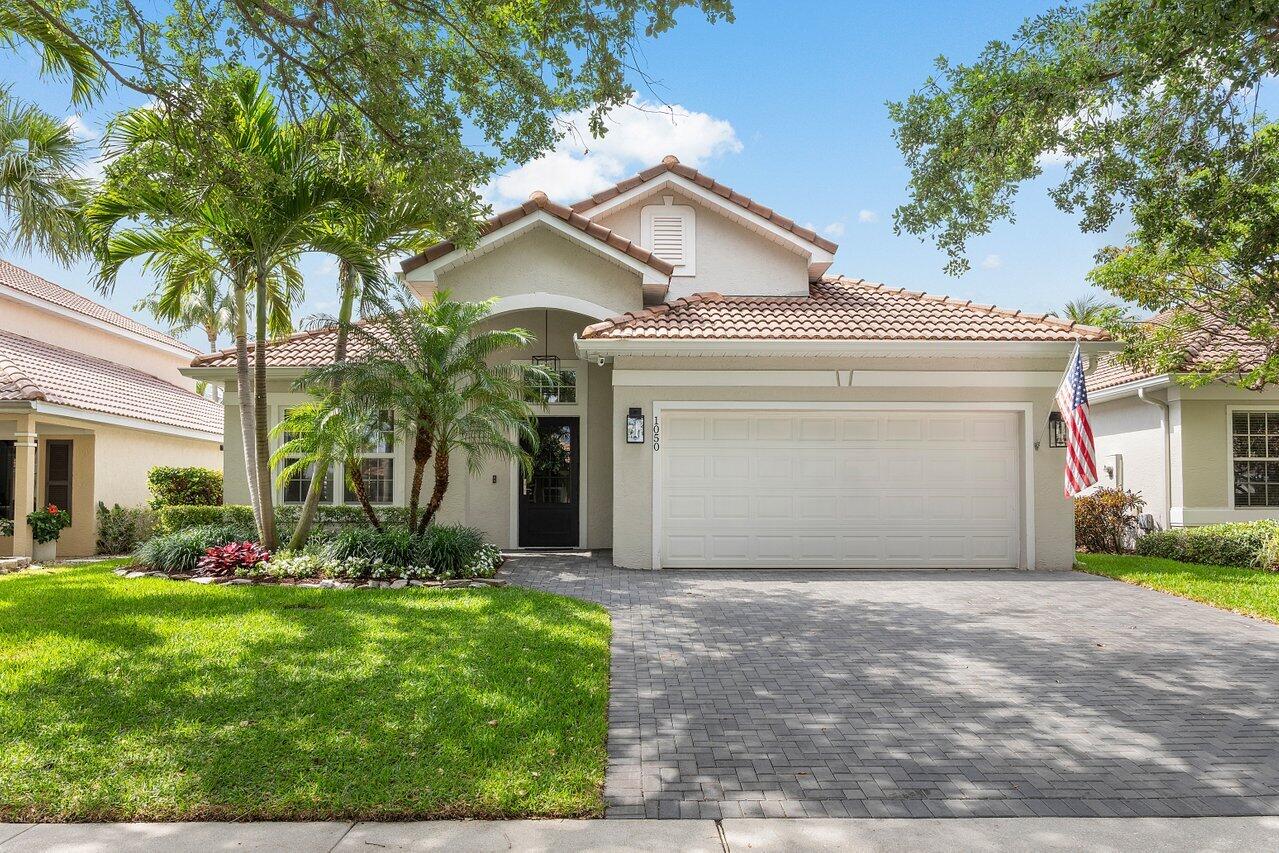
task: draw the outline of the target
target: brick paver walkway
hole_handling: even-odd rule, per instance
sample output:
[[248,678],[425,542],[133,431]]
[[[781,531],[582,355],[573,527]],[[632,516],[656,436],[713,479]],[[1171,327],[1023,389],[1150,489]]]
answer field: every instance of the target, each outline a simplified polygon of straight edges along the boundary
[[991,572],[639,572],[611,568],[607,552],[593,556],[517,557],[506,569],[515,582],[602,602],[614,615],[607,810],[610,817],[893,816],[1163,816],[1279,814],[1279,627],[1165,595],[1084,574]]

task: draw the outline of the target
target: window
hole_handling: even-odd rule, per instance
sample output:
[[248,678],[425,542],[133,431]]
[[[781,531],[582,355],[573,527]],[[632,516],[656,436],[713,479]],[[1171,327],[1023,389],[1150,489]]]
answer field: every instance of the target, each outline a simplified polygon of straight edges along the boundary
[[[367,450],[362,455],[359,463],[366,496],[371,504],[388,504],[394,501],[394,420],[391,412],[381,412],[381,423],[377,436]],[[358,498],[351,486],[348,476],[344,485],[344,500],[349,503],[358,502]]]
[[675,266],[675,275],[690,276],[695,275],[695,211],[690,205],[676,205],[672,196],[663,196],[663,204],[643,206],[640,213],[642,238],[641,242],[659,258]]
[[45,504],[52,504],[61,509],[70,510],[72,503],[72,440],[51,440],[46,442],[45,486]]
[[[309,465],[304,472],[294,476],[285,484],[283,498],[285,503],[299,504],[304,503],[310,488],[314,473],[315,465]],[[320,502],[325,503],[331,503],[333,498],[333,467],[332,463],[328,468],[321,492]],[[300,457],[289,457],[284,460],[284,467],[294,464]]]
[[1234,483],[1234,507],[1279,507],[1279,412],[1254,412],[1234,411],[1231,416],[1232,436],[1232,459]]
[[577,370],[569,368],[551,372],[553,381],[543,386],[540,390],[546,405],[565,405],[577,403],[576,384]]

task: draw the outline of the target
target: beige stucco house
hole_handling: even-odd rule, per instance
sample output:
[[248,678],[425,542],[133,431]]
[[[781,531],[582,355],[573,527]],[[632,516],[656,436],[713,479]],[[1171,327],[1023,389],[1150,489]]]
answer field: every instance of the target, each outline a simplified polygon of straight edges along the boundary
[[73,524],[58,538],[57,555],[70,557],[94,554],[96,542],[95,509],[97,503],[143,506],[148,500],[147,471],[158,464],[221,467],[222,406],[195,393],[195,382],[181,373],[197,351],[187,345],[78,294],[6,262],[0,260],[0,515],[15,520],[13,537],[0,537],[0,556],[31,556],[33,541],[24,517],[32,508],[52,503],[71,510]]
[[[977,567],[1070,568],[1074,553],[1071,503],[1062,496],[1063,451],[1039,442],[1066,359],[1078,340],[1089,353],[1108,346],[1102,332],[1049,318],[829,274],[837,248],[833,242],[671,158],[573,206],[554,204],[543,194],[490,220],[478,245],[468,251],[444,242],[403,263],[403,282],[421,297],[443,289],[459,300],[499,299],[491,324],[532,329],[540,338],[521,358],[557,359],[563,378],[539,420],[543,447],[554,450],[527,483],[510,464],[492,464],[472,475],[458,459],[442,517],[480,527],[500,546],[611,549],[616,565],[639,568],[724,567]],[[270,399],[275,419],[304,398],[290,390],[296,377],[332,358],[334,334],[321,330],[270,344]],[[388,442],[362,462],[384,503],[403,503],[408,469],[405,447]],[[246,501],[235,393],[225,394],[227,500]],[[198,357],[186,375],[232,384],[234,354]],[[305,483],[294,483],[277,497],[300,502]],[[328,500],[347,500],[339,474]]]
[[[1107,356],[1089,380],[1091,411],[1102,484],[1137,491],[1146,501],[1145,511],[1157,529],[1279,517],[1279,390],[1249,391],[1219,381],[1193,388],[1178,380],[1178,374],[1154,374],[1126,366]],[[1188,371],[1198,364],[1218,363],[1225,357],[1236,353],[1244,366],[1256,355],[1245,331],[1216,329],[1198,332],[1187,344]]]

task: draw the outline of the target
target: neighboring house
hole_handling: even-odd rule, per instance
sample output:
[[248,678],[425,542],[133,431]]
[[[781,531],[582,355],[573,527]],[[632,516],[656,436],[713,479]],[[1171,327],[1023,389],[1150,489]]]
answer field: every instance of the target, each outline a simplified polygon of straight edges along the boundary
[[[1089,378],[1091,413],[1102,484],[1137,491],[1146,501],[1145,509],[1159,529],[1279,517],[1279,390],[1249,391],[1218,381],[1194,388],[1178,382],[1176,374],[1153,374],[1124,366],[1108,356]],[[1246,332],[1218,328],[1197,332],[1188,343],[1186,371],[1237,354],[1244,366],[1257,354],[1256,346],[1248,346]]]
[[[1062,495],[1063,450],[1038,444],[1068,355],[1078,339],[1088,351],[1109,347],[1103,332],[1048,318],[826,274],[838,248],[831,241],[671,158],[571,207],[550,202],[542,192],[490,221],[473,250],[442,243],[402,264],[406,284],[421,297],[441,289],[462,300],[499,299],[490,326],[525,327],[540,337],[520,358],[556,357],[564,379],[540,418],[543,452],[538,475],[524,484],[514,465],[489,463],[473,474],[457,458],[441,519],[475,525],[501,547],[611,548],[616,565],[641,568],[712,567],[982,567],[1070,568],[1074,556],[1072,504]],[[272,420],[306,398],[292,390],[294,379],[333,356],[334,333],[327,329],[269,344]],[[408,477],[406,448],[388,441],[361,462],[380,502],[403,504]],[[228,501],[247,501],[235,393],[227,393],[226,484]],[[234,384],[234,353],[196,358],[188,375]],[[287,503],[301,501],[308,484],[295,481],[276,496]],[[339,472],[325,499],[350,502]]]
[[99,502],[135,507],[148,501],[147,472],[153,465],[221,466],[222,406],[195,393],[195,382],[180,373],[198,350],[9,263],[0,261],[0,513],[15,520],[14,537],[0,538],[0,555],[30,556],[32,542],[24,517],[33,507],[53,503],[71,510],[73,524],[62,533],[57,546],[60,557],[92,555],[96,544],[95,506]]

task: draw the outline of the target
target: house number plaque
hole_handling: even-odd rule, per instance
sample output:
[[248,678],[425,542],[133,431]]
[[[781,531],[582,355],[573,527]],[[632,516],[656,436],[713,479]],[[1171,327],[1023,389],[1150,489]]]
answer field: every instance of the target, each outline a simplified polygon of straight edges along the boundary
[[652,427],[652,431],[653,437],[652,441],[654,453],[660,451],[660,423],[656,412],[653,416]]

